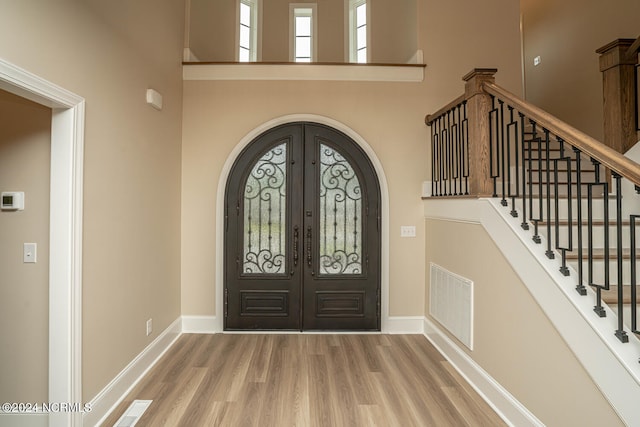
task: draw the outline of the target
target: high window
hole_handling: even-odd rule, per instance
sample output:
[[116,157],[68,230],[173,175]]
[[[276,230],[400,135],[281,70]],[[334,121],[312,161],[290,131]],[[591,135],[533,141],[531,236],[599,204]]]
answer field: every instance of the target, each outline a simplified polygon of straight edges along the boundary
[[349,58],[350,62],[365,63],[368,61],[368,24],[367,0],[349,0]]
[[239,43],[238,60],[241,62],[257,61],[258,31],[258,6],[259,0],[239,0],[239,28],[238,37]]
[[295,62],[312,62],[316,60],[316,4],[292,4],[290,7],[290,26],[291,30],[290,59]]

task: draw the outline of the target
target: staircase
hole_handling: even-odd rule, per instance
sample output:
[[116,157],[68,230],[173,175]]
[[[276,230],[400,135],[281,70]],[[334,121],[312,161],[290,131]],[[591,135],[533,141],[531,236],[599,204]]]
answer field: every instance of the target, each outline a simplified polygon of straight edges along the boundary
[[[608,398],[619,409],[623,419],[640,423],[637,405],[628,395],[640,395],[640,334],[637,323],[638,305],[637,265],[640,258],[638,236],[640,217],[640,165],[590,137],[496,85],[493,77],[496,69],[475,69],[465,77],[465,93],[435,113],[427,116],[424,122],[431,127],[432,179],[431,196],[448,199],[471,196],[489,201],[520,241],[526,244],[536,261],[542,263],[566,298],[598,336],[600,346],[608,349],[607,365],[596,363],[587,369]],[[588,365],[591,353],[604,351],[591,347],[577,357]],[[620,375],[614,382],[605,376],[615,371]],[[562,335],[578,347],[580,340]],[[561,321],[566,312],[560,311],[555,319]],[[627,397],[618,395],[617,389],[624,389]]]
[[[534,126],[528,126],[524,133],[523,163],[521,172],[529,186],[529,199],[517,203],[519,213],[525,210],[528,202],[530,215],[529,223],[523,223],[524,228],[530,227],[534,230],[532,238],[538,243],[547,242],[547,257],[565,257],[566,275],[575,274],[582,285],[576,289],[582,295],[586,295],[585,289],[588,285],[600,291],[601,303],[607,304],[615,313],[622,308],[624,323],[628,328],[637,334],[636,321],[638,310],[637,304],[632,305],[638,294],[638,284],[632,292],[631,263],[636,258],[631,249],[631,220],[622,220],[620,224],[622,273],[622,289],[619,289],[618,268],[617,220],[609,215],[616,210],[616,193],[611,191],[610,178],[604,168],[583,154],[567,157],[565,143],[539,137]],[[597,304],[594,308],[597,314],[604,316],[606,312]],[[548,199],[552,208],[549,214],[545,216],[545,204]],[[581,215],[579,222],[576,214],[578,210],[588,216]],[[550,248],[548,243],[556,241],[556,248]],[[518,191],[511,187],[511,195]],[[606,210],[604,188],[608,190],[606,196]],[[551,198],[545,198],[548,191]]]

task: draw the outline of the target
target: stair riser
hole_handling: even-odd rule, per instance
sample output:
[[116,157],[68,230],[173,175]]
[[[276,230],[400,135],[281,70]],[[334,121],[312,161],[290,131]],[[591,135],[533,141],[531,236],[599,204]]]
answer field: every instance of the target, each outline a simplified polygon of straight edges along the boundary
[[[593,226],[592,239],[594,249],[605,247],[604,226]],[[567,248],[569,226],[559,226],[559,241],[561,246]],[[622,226],[622,243],[624,249],[630,247],[630,237],[629,226]],[[616,235],[617,231],[615,226],[609,226],[609,241],[608,245],[611,249],[617,246],[617,239]],[[574,252],[577,251],[578,243],[578,226],[572,226],[572,237]],[[585,225],[582,232],[582,244],[583,248],[587,247],[589,236],[588,230]],[[542,224],[539,228],[539,235],[547,237],[547,226]],[[555,246],[555,228],[552,223],[551,231],[554,244]],[[640,234],[636,237],[640,240]]]
[[[605,269],[605,265],[604,260],[593,260],[593,281],[597,284],[604,285]],[[618,280],[617,274],[617,261],[611,259],[609,266],[609,274],[610,284],[617,284]],[[630,270],[631,260],[623,260],[623,285],[628,285],[631,281],[631,275]],[[583,261],[583,275],[584,281],[588,281],[588,261]],[[568,263],[577,271],[577,261]],[[584,255],[586,258],[587,254],[585,251]]]
[[[577,217],[578,209],[578,201],[574,199],[570,201],[567,199],[560,199],[558,203],[559,219],[564,220],[568,218],[568,207],[570,202],[572,207],[572,214],[574,221]],[[592,220],[604,220],[604,199],[594,199],[592,206]],[[531,207],[528,198],[526,202],[527,219],[532,218],[532,211],[535,219],[539,217],[539,213],[540,199],[534,198]],[[582,209],[582,216],[585,221],[588,219],[587,212],[588,203],[586,199],[581,201]],[[614,199],[609,199],[609,216],[612,217],[614,215],[616,203]],[[543,219],[547,219],[547,203],[544,199],[542,202],[542,211]],[[550,218],[555,220],[555,201],[551,199],[551,207]],[[516,208],[522,213],[522,199],[518,198],[516,202]]]

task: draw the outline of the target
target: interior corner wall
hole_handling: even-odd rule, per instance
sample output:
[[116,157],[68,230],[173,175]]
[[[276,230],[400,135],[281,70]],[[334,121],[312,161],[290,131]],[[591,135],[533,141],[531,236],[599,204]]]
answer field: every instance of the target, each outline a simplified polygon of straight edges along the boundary
[[[539,419],[547,426],[597,426],[601,425],[614,426],[624,425],[571,350],[544,313],[493,241],[481,225],[443,220],[427,219],[426,266],[433,262],[474,282],[474,350],[469,350],[459,342],[459,347]],[[428,314],[429,292],[425,296],[425,315],[437,324]],[[453,336],[447,333],[452,340],[457,341]]]
[[[161,333],[180,316],[180,210],[182,86],[181,64],[184,32],[184,2],[147,0],[132,2],[106,2],[99,0],[54,0],[45,2],[4,2],[0,16],[0,55],[7,61],[72,92],[85,99],[85,106],[82,282],[82,400],[88,403]],[[163,111],[157,111],[145,103],[145,94],[150,87],[163,95]],[[147,337],[145,323],[153,318],[153,333]]]
[[[48,341],[49,321],[48,317],[49,227],[49,196],[51,145],[51,109],[0,90],[0,191],[19,191],[25,193],[25,209],[18,211],[0,210],[0,324],[4,325],[0,337],[0,402],[24,402],[47,401],[48,391]],[[23,263],[23,243],[37,243],[37,263]]]
[[[598,140],[603,141],[603,102],[602,75],[599,69],[599,55],[594,51],[619,38],[637,38],[640,13],[640,2],[633,0],[619,0],[611,3],[598,0],[521,0],[523,29],[524,64],[527,100]],[[534,59],[540,56],[540,64],[534,67]]]

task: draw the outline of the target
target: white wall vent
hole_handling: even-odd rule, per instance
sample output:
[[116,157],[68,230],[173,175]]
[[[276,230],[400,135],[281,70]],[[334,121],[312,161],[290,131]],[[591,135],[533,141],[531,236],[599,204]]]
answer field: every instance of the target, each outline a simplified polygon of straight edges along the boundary
[[431,262],[430,271],[429,314],[459,340],[471,350],[473,350],[473,282],[467,279],[449,271]]
[[117,422],[114,425],[114,427],[132,427],[136,425],[136,424],[152,402],[152,400],[134,400]]

